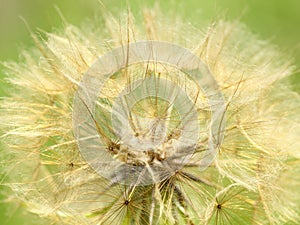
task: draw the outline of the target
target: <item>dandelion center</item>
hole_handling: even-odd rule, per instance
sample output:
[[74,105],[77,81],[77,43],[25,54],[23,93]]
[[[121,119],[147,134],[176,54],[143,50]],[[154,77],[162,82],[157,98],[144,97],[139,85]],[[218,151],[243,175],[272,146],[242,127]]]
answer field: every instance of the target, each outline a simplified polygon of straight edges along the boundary
[[225,109],[223,99],[214,80],[202,62],[194,55],[185,49],[178,46],[166,43],[149,41],[136,43],[123,47],[115,49],[102,57],[92,66],[83,79],[75,97],[73,119],[75,131],[80,149],[83,156],[95,170],[108,178],[127,183],[139,181],[143,185],[159,181],[171,176],[177,170],[184,166],[199,146],[203,147],[201,164],[204,168],[212,162],[216,153],[216,148],[220,143],[224,134],[220,130],[224,125],[222,118]]

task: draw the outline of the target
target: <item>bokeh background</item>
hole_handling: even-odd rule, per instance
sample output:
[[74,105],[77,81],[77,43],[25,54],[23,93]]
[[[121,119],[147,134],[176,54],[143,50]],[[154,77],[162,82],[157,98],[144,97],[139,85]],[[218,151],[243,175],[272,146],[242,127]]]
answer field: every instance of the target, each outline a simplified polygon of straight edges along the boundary
[[[285,52],[294,57],[299,72],[294,74],[291,78],[291,83],[296,92],[300,93],[300,0],[193,0],[187,0],[183,1],[177,0],[100,0],[83,0],[0,0],[0,61],[18,61],[21,50],[30,48],[34,46],[24,22],[19,17],[23,17],[34,31],[37,27],[45,31],[59,30],[63,27],[61,18],[55,8],[58,7],[68,22],[79,26],[83,23],[101,16],[101,4],[105,5],[106,9],[115,14],[122,10],[126,10],[128,1],[134,14],[139,14],[144,6],[152,6],[158,2],[162,12],[173,10],[178,14],[197,26],[204,25],[217,18],[224,17],[231,19],[237,18],[247,25],[252,32],[256,33],[261,39],[265,39],[276,45]],[[3,225],[35,224],[32,218],[23,218],[19,210],[3,202],[0,205],[0,224]],[[5,87],[3,66],[0,64],[0,97],[5,96],[4,87]],[[5,198],[5,194],[0,194],[2,202]]]

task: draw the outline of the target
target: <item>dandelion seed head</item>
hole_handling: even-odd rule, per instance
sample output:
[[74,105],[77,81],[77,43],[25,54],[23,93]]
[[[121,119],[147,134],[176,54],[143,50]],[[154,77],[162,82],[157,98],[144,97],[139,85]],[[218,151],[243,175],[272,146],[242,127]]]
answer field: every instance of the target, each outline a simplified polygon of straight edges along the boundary
[[[41,40],[32,34],[37,48],[22,54],[23,62],[5,62],[9,95],[1,100],[0,127],[4,132],[1,138],[4,144],[2,166],[3,184],[12,190],[13,201],[20,201],[27,210],[53,224],[272,224],[295,223],[299,220],[299,133],[299,95],[288,88],[287,78],[294,70],[290,58],[266,41],[261,41],[238,21],[228,22],[221,20],[210,25],[206,32],[202,32],[178,18],[171,19],[156,10],[144,10],[143,21],[139,21],[129,12],[119,17],[104,15],[105,25],[97,24],[77,28],[68,23],[62,32],[46,33],[46,40]],[[175,58],[179,55],[190,54],[202,63],[200,67],[194,67],[194,58]],[[140,60],[147,49],[156,50],[159,54]],[[133,50],[139,50],[136,55],[132,55]]]

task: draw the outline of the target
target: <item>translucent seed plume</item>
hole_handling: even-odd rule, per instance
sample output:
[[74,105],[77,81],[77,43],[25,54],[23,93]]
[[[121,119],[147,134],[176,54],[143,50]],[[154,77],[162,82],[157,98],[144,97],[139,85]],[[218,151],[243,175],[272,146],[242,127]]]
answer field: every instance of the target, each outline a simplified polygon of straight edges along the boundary
[[[80,28],[67,24],[63,31],[56,33],[46,33],[46,40],[40,40],[32,33],[37,48],[22,54],[22,62],[5,62],[9,95],[1,100],[0,127],[3,132],[1,139],[3,144],[2,157],[2,185],[10,189],[8,200],[19,203],[28,211],[36,215],[41,224],[86,224],[90,225],[111,224],[268,224],[298,224],[300,209],[300,163],[300,119],[300,96],[289,89],[287,79],[294,69],[289,58],[267,42],[259,40],[239,22],[218,21],[210,25],[204,33],[176,18],[176,23],[156,10],[144,10],[144,21],[138,21],[129,13],[115,17],[104,15],[105,24],[93,24]],[[223,139],[216,147],[216,158],[202,171],[200,166],[208,145],[213,123],[213,105],[204,89],[185,73],[175,68],[155,62],[138,63],[124,68],[106,80],[97,98],[96,112],[92,118],[98,134],[109,156],[122,165],[129,165],[133,168],[140,167],[149,174],[153,173],[153,165],[160,165],[160,178],[143,185],[140,179],[131,180],[130,174],[122,173],[116,167],[105,167],[105,171],[116,172],[113,177],[101,176],[82,155],[74,131],[72,120],[74,108],[73,101],[85,74],[100,57],[113,49],[146,40],[168,42],[188,49],[200,59],[213,77],[224,100],[226,114],[221,121],[227,121],[224,130],[218,130]],[[176,86],[185,93],[195,109],[197,117],[190,124],[199,123],[198,144],[186,160],[181,160],[180,154],[173,154],[182,134],[184,117],[180,116],[180,106],[152,94],[133,105],[128,112],[128,134],[121,130],[114,130],[113,106],[124,89],[134,97],[153,91],[146,89],[158,83],[157,89],[172,90],[167,94],[176,96]],[[138,80],[145,84],[144,89],[135,88]],[[140,140],[139,149],[132,140]],[[158,144],[154,148],[147,147],[154,143]],[[119,182],[127,179],[131,182]]]

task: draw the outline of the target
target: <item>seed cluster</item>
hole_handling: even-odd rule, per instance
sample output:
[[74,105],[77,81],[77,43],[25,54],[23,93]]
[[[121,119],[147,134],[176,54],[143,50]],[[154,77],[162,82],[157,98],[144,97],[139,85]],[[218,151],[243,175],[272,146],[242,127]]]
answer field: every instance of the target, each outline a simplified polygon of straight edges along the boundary
[[[11,62],[4,63],[8,74],[7,78],[9,95],[1,100],[0,113],[0,127],[3,132],[1,139],[4,145],[1,155],[3,180],[2,184],[10,189],[8,200],[21,203],[25,209],[36,216],[34,220],[41,224],[87,224],[91,225],[114,224],[258,224],[297,224],[300,220],[300,176],[299,110],[300,96],[288,88],[286,79],[294,70],[289,58],[268,43],[260,40],[237,21],[227,22],[221,20],[210,25],[205,33],[178,19],[164,15],[156,10],[144,10],[144,20],[136,19],[129,13],[118,16],[104,15],[105,25],[95,22],[80,29],[68,24],[62,32],[46,34],[47,40],[41,40],[32,32],[37,48],[23,53],[21,63]],[[87,142],[90,148],[100,149],[107,153],[100,161],[97,157],[98,151],[83,156],[80,141],[76,138],[73,120],[74,106],[73,102],[84,75],[100,57],[115,48],[137,42],[139,40],[154,40],[173,43],[188,49],[201,60],[216,82],[218,92],[222,93],[226,114],[217,115],[221,122],[226,121],[225,129],[220,129],[214,118],[215,109],[218,102],[212,100],[214,95],[206,90],[210,82],[199,84],[183,71],[156,62],[142,63],[124,68],[106,80],[98,96],[94,114],[83,115],[81,119],[90,118],[101,144],[94,146],[93,137]],[[147,89],[133,89],[140,80],[145,85],[162,82],[157,87],[163,90],[176,90],[167,85],[172,84],[187,95],[195,110],[196,119],[189,121],[179,113],[182,108],[156,96],[141,99],[130,107],[118,107],[126,111],[126,118],[113,108],[122,100],[122,91],[126,89],[128,96],[133,93],[133,97],[147,93]],[[184,132],[183,120],[199,125],[197,144],[193,150],[179,141]],[[207,146],[212,146],[216,157],[211,159],[210,163],[203,166],[203,158],[209,158]],[[216,145],[212,145],[211,137],[222,136],[223,140]],[[153,178],[153,182],[145,182],[145,176]],[[88,128],[79,132],[88,132]],[[141,176],[132,176],[133,172]],[[83,102],[87,108],[89,103]],[[91,163],[92,158],[98,159]]]

